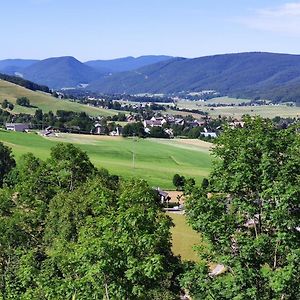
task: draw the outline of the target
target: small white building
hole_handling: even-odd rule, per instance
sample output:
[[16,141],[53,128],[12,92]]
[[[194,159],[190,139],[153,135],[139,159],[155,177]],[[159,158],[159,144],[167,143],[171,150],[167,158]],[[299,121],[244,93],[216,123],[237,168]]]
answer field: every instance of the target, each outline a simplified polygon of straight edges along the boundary
[[6,130],[22,132],[25,132],[29,130],[29,124],[23,123],[7,123],[5,124]]
[[201,132],[201,135],[205,137],[207,137],[216,138],[217,136],[218,135],[214,132]]

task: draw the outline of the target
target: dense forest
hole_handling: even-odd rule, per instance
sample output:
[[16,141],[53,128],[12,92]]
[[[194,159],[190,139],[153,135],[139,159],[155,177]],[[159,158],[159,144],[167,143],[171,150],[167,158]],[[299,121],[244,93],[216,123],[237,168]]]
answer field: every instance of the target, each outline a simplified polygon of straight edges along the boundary
[[51,150],[51,157],[46,161],[42,161],[30,154],[24,155],[16,165],[8,147],[0,143],[1,163],[0,184],[4,186],[0,190],[0,299],[149,299],[176,299],[179,292],[176,276],[180,270],[179,260],[172,254],[170,229],[172,222],[161,210],[157,196],[153,190],[143,181],[124,181],[102,169],[98,170],[92,165],[85,153],[70,144],[59,144]]
[[101,78],[90,84],[87,88],[92,91],[96,91],[104,93],[125,93],[129,94],[144,93],[161,93],[170,94],[183,91],[194,92],[199,92],[205,90],[214,90],[224,95],[253,99],[259,97],[263,99],[266,98],[275,102],[286,101],[297,101],[300,97],[299,89],[300,83],[300,56],[283,54],[256,52],[243,53],[219,55],[195,58],[194,59],[176,58],[166,61],[161,62],[132,71],[115,74]]

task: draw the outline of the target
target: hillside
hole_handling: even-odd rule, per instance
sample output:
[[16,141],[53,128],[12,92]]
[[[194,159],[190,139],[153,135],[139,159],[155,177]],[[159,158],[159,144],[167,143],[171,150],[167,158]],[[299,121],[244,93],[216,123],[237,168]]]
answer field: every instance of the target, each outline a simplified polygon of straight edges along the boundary
[[115,73],[134,70],[145,66],[168,60],[174,58],[170,56],[160,55],[145,55],[147,56],[133,57],[128,57],[120,58],[109,60],[97,60],[87,61],[85,64],[97,70],[102,72],[104,71],[108,72]]
[[[266,95],[275,98],[271,91],[286,87],[284,92],[281,96],[285,100],[295,100],[294,97],[300,97],[300,92],[292,94],[289,86],[298,87],[300,84],[300,55],[295,55],[254,52],[250,53],[228,54],[203,57],[192,59],[186,59],[180,58],[162,62],[141,68],[137,70],[106,76],[90,84],[89,89],[100,92],[111,93],[142,93],[146,92],[157,93],[170,93],[184,91],[195,91],[211,89],[215,90],[227,95],[242,97],[253,97]],[[293,99],[288,98],[293,96]]]
[[29,98],[30,102],[33,107],[29,108],[17,105],[16,104],[12,113],[25,113],[34,114],[35,110],[38,108],[42,109],[44,113],[50,111],[56,112],[58,110],[67,110],[77,112],[83,111],[90,115],[94,116],[103,115],[113,115],[117,113],[116,111],[110,110],[101,109],[73,102],[66,100],[61,100],[53,97],[49,94],[43,92],[37,91],[32,91],[23,87],[17,85],[0,79],[0,102],[6,99],[15,104],[17,98],[21,97],[25,97]]
[[81,84],[86,84],[100,77],[100,75],[97,71],[82,63],[73,57],[59,57],[57,58],[49,58],[35,63],[24,69],[23,68],[22,74],[24,78],[35,82],[41,84],[49,86],[51,88],[59,89],[62,88],[75,87]]
[[3,60],[0,60],[0,73],[4,73],[10,75],[15,75],[16,72],[22,72],[23,69],[26,68],[35,63],[39,61],[38,60],[30,59],[7,59]]
[[13,83],[31,90],[34,91],[42,91],[48,93],[50,93],[50,89],[46,86],[42,85],[39,85],[31,81],[23,79],[23,78],[17,76],[13,76],[5,74],[0,73],[0,79]]

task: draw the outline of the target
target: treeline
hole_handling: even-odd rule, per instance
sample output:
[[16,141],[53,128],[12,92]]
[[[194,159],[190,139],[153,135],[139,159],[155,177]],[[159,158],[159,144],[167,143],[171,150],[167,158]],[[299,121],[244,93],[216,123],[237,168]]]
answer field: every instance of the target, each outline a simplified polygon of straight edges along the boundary
[[83,104],[87,104],[91,106],[100,107],[108,109],[118,110],[123,111],[127,111],[137,113],[141,113],[145,110],[158,110],[165,111],[166,107],[163,105],[158,104],[154,102],[152,102],[147,105],[143,106],[142,103],[133,104],[129,103],[125,103],[123,104],[118,101],[114,100],[115,101],[102,99],[94,100],[88,99],[84,99],[79,101],[79,102]]
[[100,93],[83,89],[73,89],[70,91],[64,91],[65,96],[68,98],[84,101],[88,99],[89,98],[93,98],[108,101],[114,101],[112,100],[123,101],[138,102],[145,103],[154,103],[152,102],[161,103],[173,103],[173,100],[171,96],[165,95],[138,95],[111,93],[108,94]]
[[13,83],[31,90],[34,91],[38,91],[36,90],[42,91],[48,93],[50,93],[50,89],[46,86],[37,84],[28,80],[26,80],[20,77],[3,74],[0,73],[0,79]]
[[51,110],[47,113],[43,113],[39,108],[35,113],[30,122],[32,127],[38,129],[43,129],[50,126],[60,131],[64,132],[66,131],[71,132],[75,132],[90,133],[94,126],[94,119],[92,118],[84,112],[79,112],[79,113],[71,111],[59,110],[54,114]]
[[58,110],[55,114],[51,111],[44,113],[41,109],[37,109],[34,115],[26,114],[22,113],[18,114],[11,114],[10,112],[0,109],[0,123],[4,124],[8,122],[17,123],[29,123],[32,129],[37,129],[42,130],[50,126],[60,131],[65,132],[75,132],[90,133],[94,126],[95,120],[88,115],[84,112],[79,113],[71,111]]
[[243,99],[246,98],[256,100],[266,100],[264,99],[270,100],[274,103],[291,102],[295,103],[298,106],[300,106],[300,86],[298,82],[294,84],[290,84],[281,86],[280,87],[274,86],[266,88],[260,88],[253,90],[246,90],[248,89],[232,92],[228,95],[230,96]]

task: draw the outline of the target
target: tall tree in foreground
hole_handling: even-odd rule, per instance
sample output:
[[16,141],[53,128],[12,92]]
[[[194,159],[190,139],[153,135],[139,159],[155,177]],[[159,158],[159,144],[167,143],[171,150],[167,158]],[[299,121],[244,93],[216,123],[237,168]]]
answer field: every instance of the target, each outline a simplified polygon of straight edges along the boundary
[[6,146],[1,142],[0,143],[0,187],[2,187],[4,176],[9,173],[12,168],[15,167],[15,161],[14,159],[10,148]]
[[75,295],[80,299],[176,299],[177,288],[173,285],[177,263],[171,252],[170,233],[171,220],[160,209],[153,192],[143,181],[124,183],[117,195],[106,187],[100,179],[89,181],[88,183],[72,193],[57,195],[50,204],[49,214],[46,226],[46,236],[48,257],[45,261],[41,275],[44,283],[43,288],[52,299],[61,299]]
[[[186,205],[189,222],[195,230],[199,231],[210,242],[211,248],[200,250],[201,263],[189,270],[183,278],[184,285],[196,299],[300,299],[300,154],[300,143],[299,130],[296,126],[283,130],[278,130],[271,122],[257,118],[253,119],[247,118],[245,127],[236,129],[226,129],[224,133],[218,140],[213,152],[219,159],[216,164],[209,181],[209,186],[196,189],[192,192]],[[212,272],[212,264],[220,264],[226,266],[222,273]]]
[[117,176],[111,176],[106,170],[96,170],[84,152],[71,145],[58,144],[52,149],[50,158],[44,162],[29,154],[22,156],[17,166],[5,179],[5,188],[0,188],[0,299],[44,300],[61,299],[120,299],[169,300],[178,299],[179,290],[176,279],[180,265],[177,258],[172,255],[170,228],[172,224],[171,219],[162,211],[153,190],[143,181],[122,182]]

